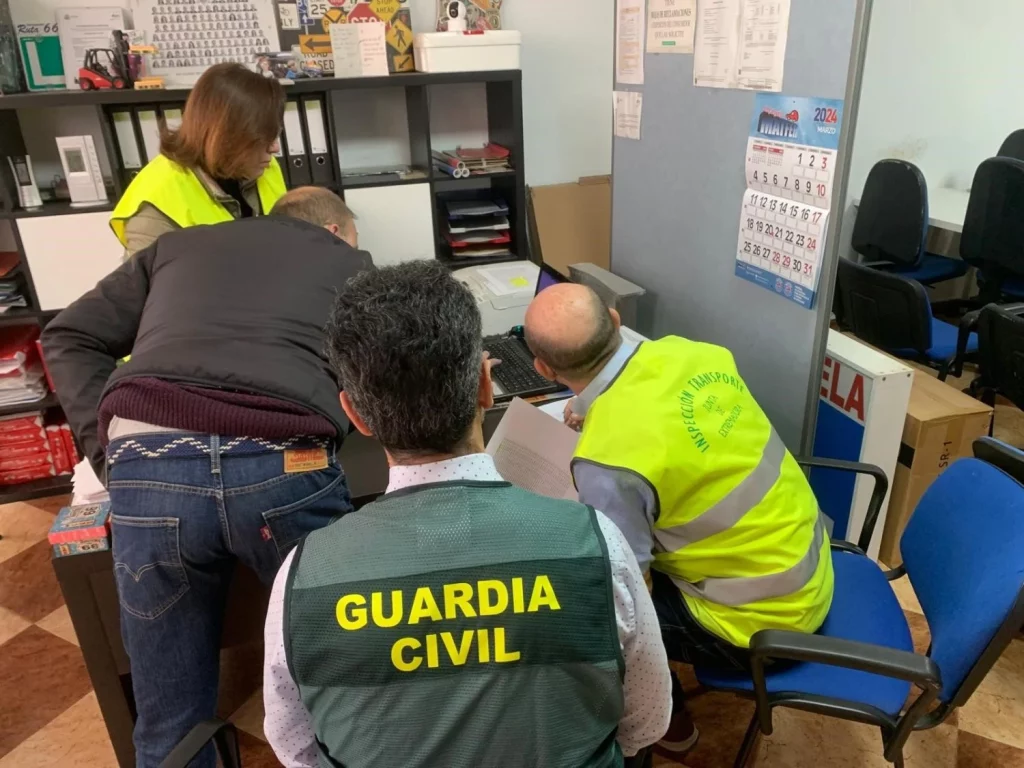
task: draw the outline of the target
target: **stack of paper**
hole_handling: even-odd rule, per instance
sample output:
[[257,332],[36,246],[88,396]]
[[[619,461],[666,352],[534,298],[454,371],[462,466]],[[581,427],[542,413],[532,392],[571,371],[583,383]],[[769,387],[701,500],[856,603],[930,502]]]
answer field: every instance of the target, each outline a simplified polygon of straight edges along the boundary
[[18,254],[11,252],[0,252],[0,314],[13,307],[27,307],[27,300],[25,299],[22,278],[16,269],[19,262]]
[[72,479],[73,491],[72,506],[87,504],[97,504],[109,501],[109,494],[96,475],[88,460],[82,460],[75,466]]
[[433,151],[434,166],[439,171],[456,178],[462,178],[472,175],[487,175],[505,172],[510,170],[510,151],[501,145],[490,143],[480,148],[464,148],[460,147],[454,150],[442,151]]
[[509,207],[502,198],[495,198],[486,200],[454,201],[446,203],[447,215],[447,231],[443,234],[450,247],[453,256],[458,258],[509,257],[513,255],[510,249],[511,237],[508,217]]
[[39,327],[32,326],[5,328],[0,335],[0,406],[34,403],[45,397],[48,391],[41,362],[38,355],[35,340],[39,334]]

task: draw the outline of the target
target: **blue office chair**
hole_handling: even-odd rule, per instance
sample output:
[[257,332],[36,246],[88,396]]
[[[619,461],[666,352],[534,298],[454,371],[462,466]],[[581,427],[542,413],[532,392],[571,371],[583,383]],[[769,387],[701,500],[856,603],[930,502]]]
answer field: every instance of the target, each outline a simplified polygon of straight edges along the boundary
[[[911,732],[937,726],[968,699],[1024,623],[1024,485],[986,461],[972,458],[957,460],[925,491],[899,543],[905,564],[887,573],[850,543],[833,543],[835,590],[829,616],[816,635],[768,629],[757,633],[751,640],[752,674],[724,673],[696,669],[701,685],[753,697],[757,706],[734,764],[738,768],[746,765],[759,731],[771,735],[773,708],[785,706],[879,726],[885,759],[903,768],[903,748]],[[908,622],[888,581],[908,576],[930,627],[932,643],[926,655],[915,654]],[[860,543],[869,542],[875,517],[869,513]],[[904,709],[915,684],[920,690]]]
[[877,269],[897,273],[928,286],[965,275],[969,266],[961,260],[928,253],[925,246],[929,224],[927,187],[924,175],[910,162],[888,159],[875,164],[868,176],[858,208],[852,239],[852,248],[864,258],[864,263]]
[[960,242],[960,254],[963,260],[978,270],[978,282],[981,290],[977,303],[984,304],[1001,301],[1006,297],[1016,300],[1024,300],[1024,161],[1008,157],[994,157],[986,160],[979,165],[974,178]]
[[956,376],[961,375],[964,359],[978,351],[977,333],[966,333],[962,351],[958,350],[959,328],[934,317],[926,290],[920,283],[900,275],[884,272],[840,258],[837,276],[837,293],[840,299],[833,305],[840,326],[851,330],[857,337],[898,357],[920,361],[938,370],[941,381],[951,373]]

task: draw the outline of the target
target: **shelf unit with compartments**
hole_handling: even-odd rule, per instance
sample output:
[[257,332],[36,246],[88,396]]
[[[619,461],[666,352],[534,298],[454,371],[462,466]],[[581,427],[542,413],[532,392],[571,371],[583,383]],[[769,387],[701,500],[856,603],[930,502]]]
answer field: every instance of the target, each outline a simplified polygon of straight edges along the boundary
[[[371,252],[379,265],[417,258],[437,258],[452,268],[511,260],[504,258],[467,260],[454,258],[443,234],[446,201],[501,196],[508,205],[514,259],[529,259],[520,70],[432,74],[412,73],[369,78],[300,80],[284,87],[291,119],[302,131],[303,149],[310,150],[310,120],[322,120],[328,153],[318,156],[296,151],[283,134],[281,163],[291,187],[312,183],[333,189],[343,196],[357,215],[361,247]],[[156,152],[155,126],[178,117],[188,95],[188,89],[153,90],[59,91],[0,96],[0,242],[6,237],[19,253],[30,307],[0,315],[0,324],[35,323],[42,325],[119,264],[124,253],[107,226],[110,211],[138,168]],[[108,204],[78,208],[65,201],[46,202],[37,210],[21,210],[6,155],[32,155],[38,183],[45,186],[48,178],[41,178],[35,151],[42,146],[53,154],[55,135],[92,134],[108,178]],[[509,148],[511,170],[456,180],[433,168],[431,151],[453,149],[464,119],[474,123],[475,144],[491,141]],[[396,163],[414,169],[407,177],[356,173],[381,135],[391,135]],[[0,502],[67,491],[66,482],[0,489]],[[93,127],[83,131],[65,114]],[[49,126],[49,135],[42,135],[39,125]]]

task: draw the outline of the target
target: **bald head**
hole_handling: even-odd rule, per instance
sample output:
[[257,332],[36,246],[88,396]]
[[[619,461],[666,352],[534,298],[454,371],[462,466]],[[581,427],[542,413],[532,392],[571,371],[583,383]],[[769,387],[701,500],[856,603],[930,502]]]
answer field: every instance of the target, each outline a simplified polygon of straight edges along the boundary
[[290,191],[280,198],[271,210],[271,214],[296,218],[327,229],[354,247],[357,247],[357,236],[354,222],[355,216],[342,199],[332,191],[321,187],[305,186]]
[[586,286],[570,283],[564,283],[549,287],[537,295],[527,310],[525,330],[527,343],[538,361],[538,370],[549,378],[558,378],[567,383],[588,383],[619,346],[619,318],[616,312],[606,307],[598,295]]

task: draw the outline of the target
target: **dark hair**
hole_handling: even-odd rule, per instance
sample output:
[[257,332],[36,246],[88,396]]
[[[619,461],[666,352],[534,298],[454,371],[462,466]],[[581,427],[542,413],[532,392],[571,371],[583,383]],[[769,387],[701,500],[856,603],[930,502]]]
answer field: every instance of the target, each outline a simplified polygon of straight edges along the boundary
[[318,226],[335,225],[342,229],[356,218],[345,202],[336,194],[329,189],[307,186],[290,190],[275,203],[270,213],[274,215],[287,216],[305,221]]
[[328,356],[357,412],[388,452],[397,457],[452,453],[466,440],[477,412],[482,353],[481,317],[472,293],[437,261],[414,261],[363,272],[349,281],[336,300],[326,330]]
[[281,85],[274,79],[264,77],[237,63],[221,63],[209,67],[198,80],[187,99],[180,127],[175,130],[163,128],[161,132],[161,153],[185,168],[200,168],[216,178],[240,178],[277,139],[282,127],[285,98]]
[[535,357],[544,362],[563,378],[577,379],[595,372],[615,353],[619,343],[619,335],[607,307],[596,292],[587,288],[588,313],[593,326],[592,332],[582,344],[569,344],[562,342],[548,329],[539,330],[527,325],[525,339],[529,348]]

